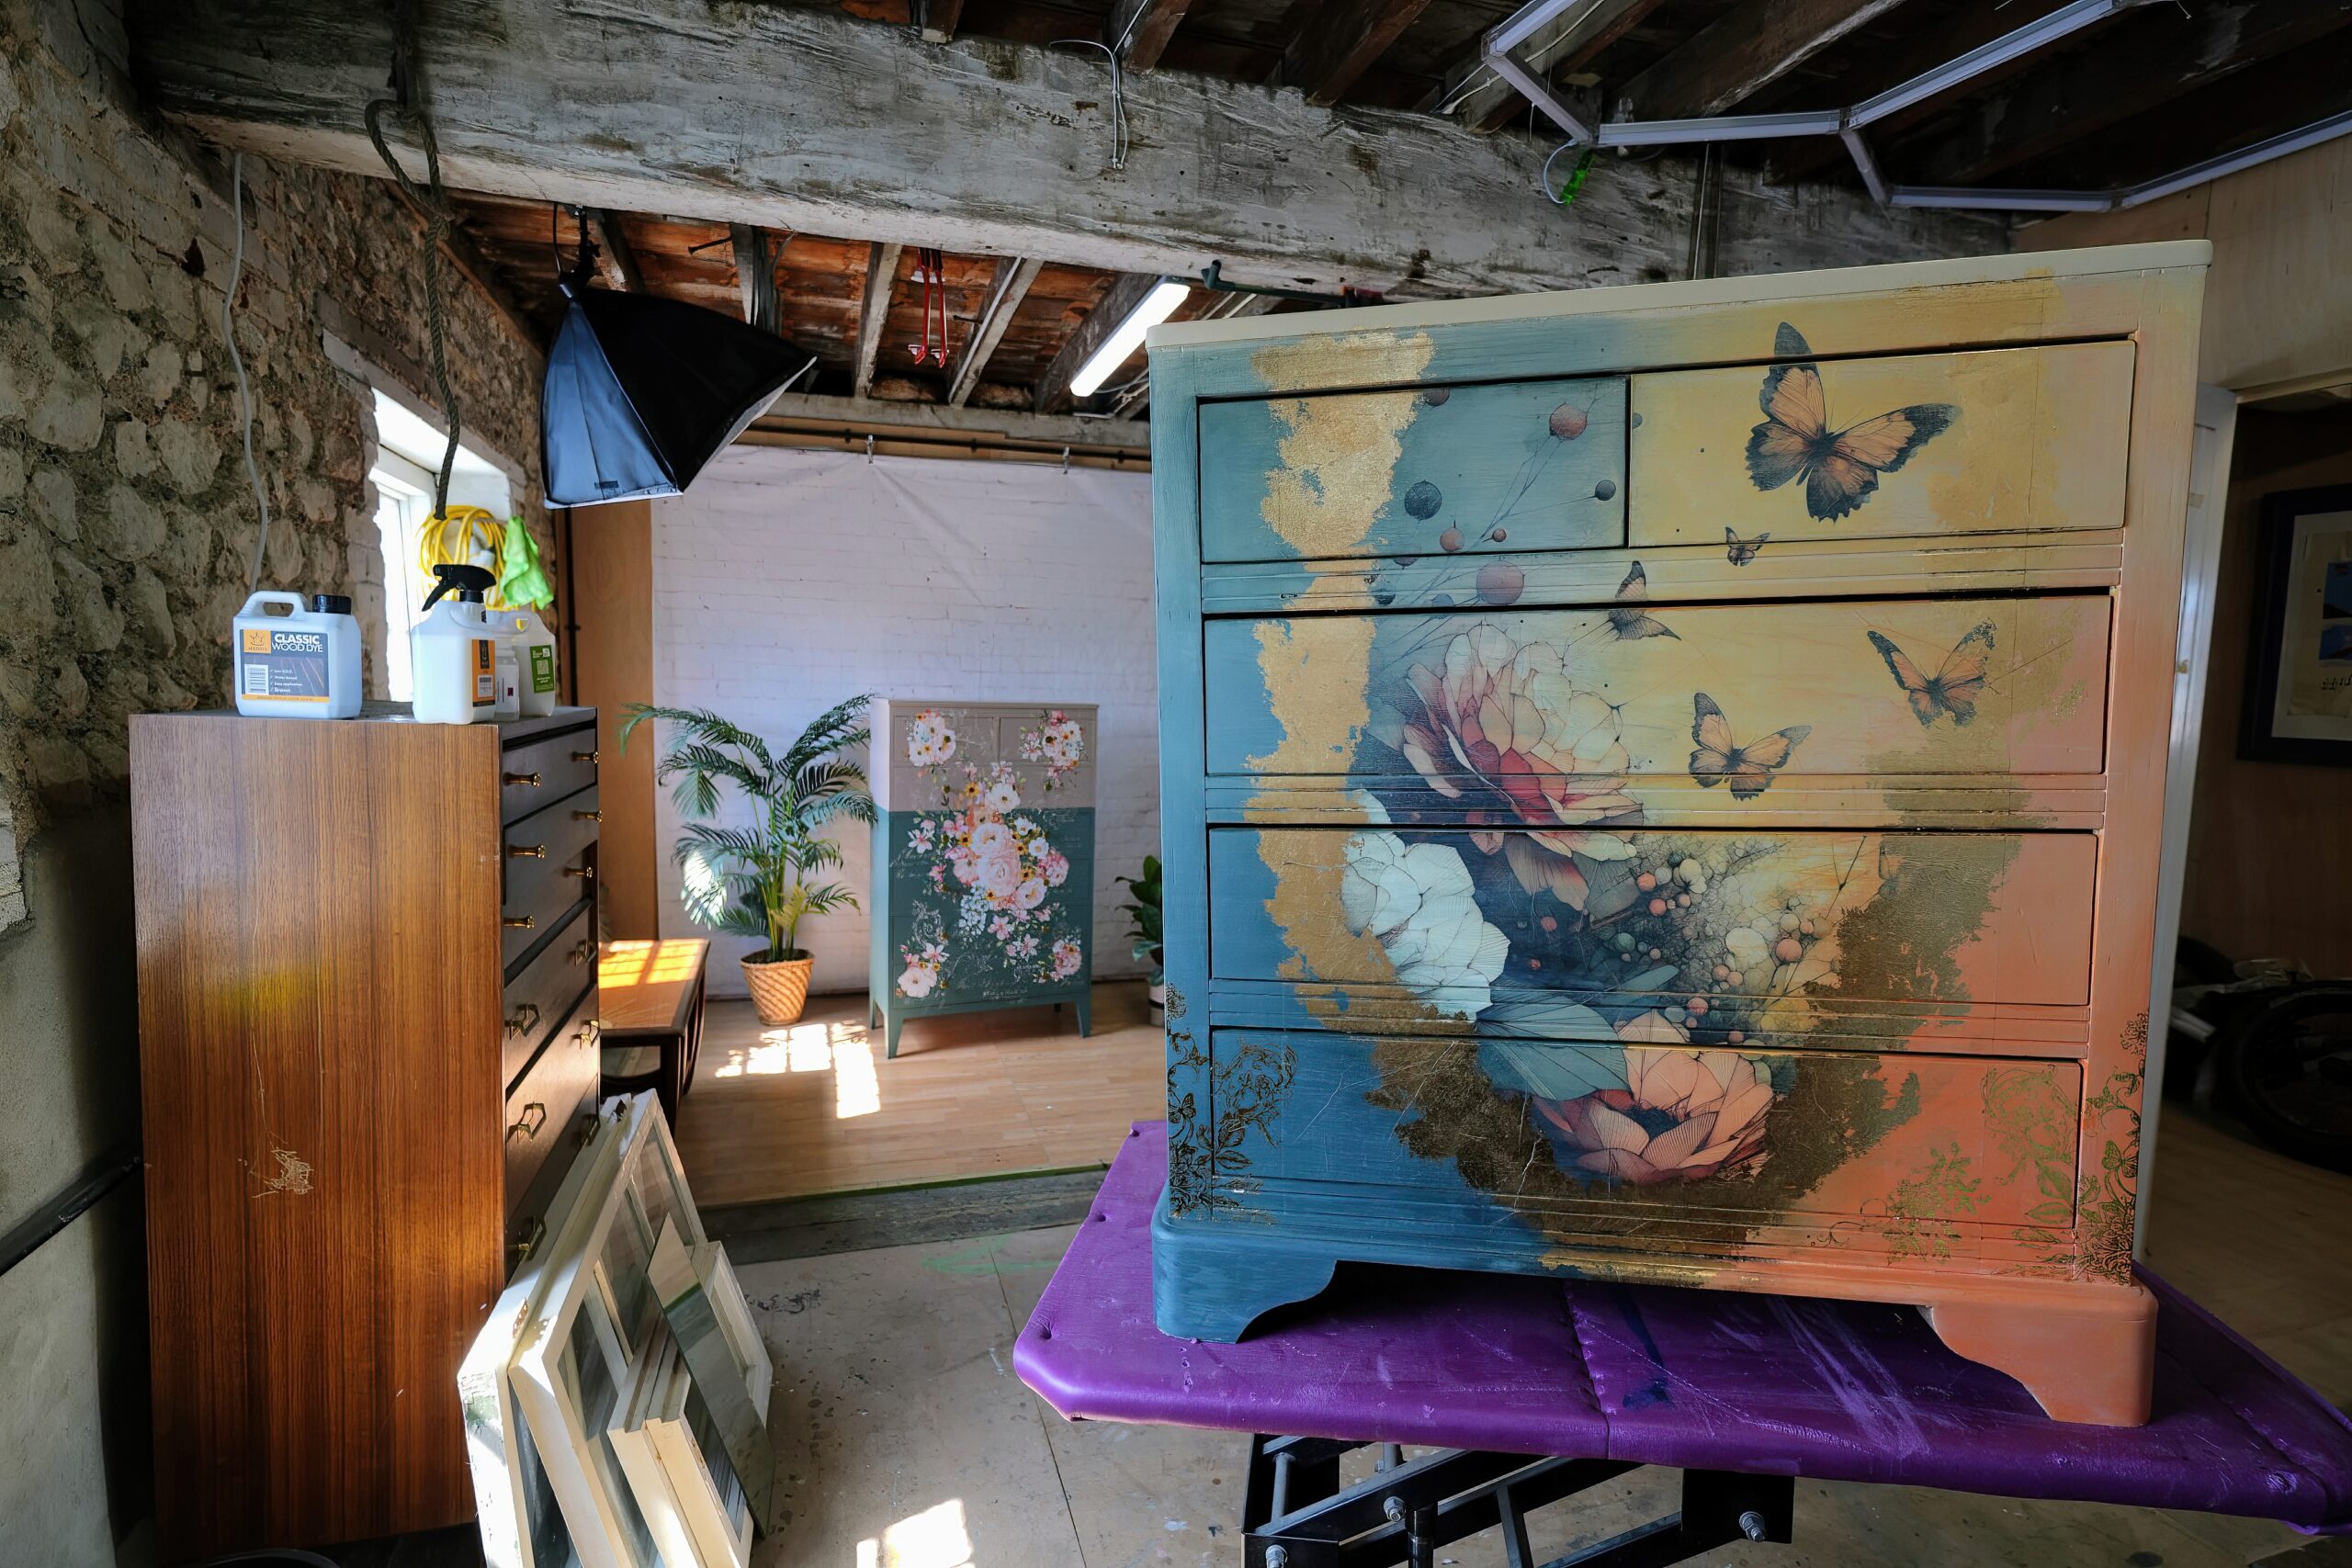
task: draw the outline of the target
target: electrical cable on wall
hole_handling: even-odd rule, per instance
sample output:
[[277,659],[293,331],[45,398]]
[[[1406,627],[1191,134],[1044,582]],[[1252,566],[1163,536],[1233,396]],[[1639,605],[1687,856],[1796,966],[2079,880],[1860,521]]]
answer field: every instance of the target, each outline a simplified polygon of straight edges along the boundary
[[1568,141],[1555,148],[1546,159],[1539,175],[1539,189],[1555,205],[1565,207],[1572,203],[1582,187],[1598,151],[1598,142],[1583,144],[1582,153],[1564,186],[1555,193],[1551,185],[1551,174],[1554,163],[1564,152],[1580,144]]
[[256,502],[260,520],[246,589],[249,597],[259,590],[270,523],[267,496],[258,472],[253,446],[253,412],[249,382],[236,342],[233,321],[234,305],[241,280],[244,239],[242,202],[242,152],[233,152],[231,161],[232,219],[235,231],[231,265],[222,304],[222,330],[238,389],[243,437],[243,462]]
[[1109,95],[1113,124],[1113,145],[1108,169],[1120,172],[1125,167],[1129,148],[1128,126],[1125,100],[1124,69],[1119,51],[1094,39],[1069,38],[1052,40],[1048,48],[1069,46],[1087,48],[1102,51],[1109,62],[1111,79]]

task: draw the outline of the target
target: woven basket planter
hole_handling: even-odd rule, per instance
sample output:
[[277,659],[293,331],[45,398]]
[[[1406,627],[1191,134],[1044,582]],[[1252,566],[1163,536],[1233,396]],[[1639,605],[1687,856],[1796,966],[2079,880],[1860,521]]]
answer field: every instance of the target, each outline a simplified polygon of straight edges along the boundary
[[761,1021],[778,1026],[797,1021],[803,1013],[813,966],[813,957],[763,962],[747,956],[740,963]]

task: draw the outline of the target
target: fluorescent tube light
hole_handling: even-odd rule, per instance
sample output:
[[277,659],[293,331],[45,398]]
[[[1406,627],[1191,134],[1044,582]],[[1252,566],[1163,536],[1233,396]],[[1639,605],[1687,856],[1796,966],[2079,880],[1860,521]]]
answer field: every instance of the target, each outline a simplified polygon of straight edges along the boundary
[[1187,284],[1165,279],[1158,284],[1130,316],[1123,322],[1083,365],[1073,378],[1069,388],[1072,397],[1083,398],[1093,394],[1141,344],[1148,329],[1164,321],[1182,304],[1190,291]]

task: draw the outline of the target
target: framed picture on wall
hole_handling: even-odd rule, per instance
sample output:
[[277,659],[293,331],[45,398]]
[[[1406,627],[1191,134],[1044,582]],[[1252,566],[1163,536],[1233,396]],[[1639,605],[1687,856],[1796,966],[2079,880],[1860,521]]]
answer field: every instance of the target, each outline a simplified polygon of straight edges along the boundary
[[2352,485],[2278,492],[2264,499],[2257,546],[2256,606],[2238,754],[2247,759],[2352,765]]

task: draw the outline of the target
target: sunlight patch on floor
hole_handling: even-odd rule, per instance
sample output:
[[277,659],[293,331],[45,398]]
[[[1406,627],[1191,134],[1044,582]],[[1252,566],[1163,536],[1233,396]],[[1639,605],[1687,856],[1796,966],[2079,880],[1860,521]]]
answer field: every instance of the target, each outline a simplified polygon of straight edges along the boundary
[[878,1540],[871,1538],[857,1542],[856,1568],[975,1568],[961,1498],[954,1498],[891,1525]]
[[754,1043],[729,1048],[725,1059],[711,1071],[718,1079],[831,1071],[836,1075],[836,1108],[839,1118],[873,1114],[880,1109],[877,1077],[866,1028],[861,1023],[847,1021],[810,1021],[763,1030]]

